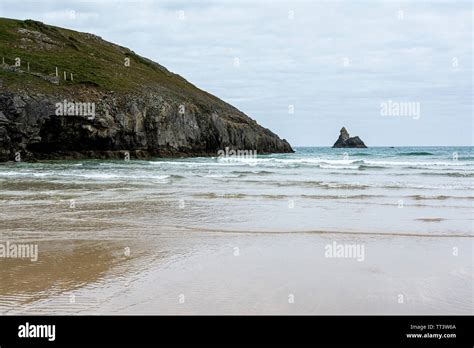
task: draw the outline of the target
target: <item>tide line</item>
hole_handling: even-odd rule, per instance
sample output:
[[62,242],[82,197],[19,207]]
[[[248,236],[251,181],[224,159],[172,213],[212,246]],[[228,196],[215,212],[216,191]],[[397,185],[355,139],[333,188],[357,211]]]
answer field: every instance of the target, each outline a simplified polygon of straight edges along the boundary
[[462,234],[437,234],[394,232],[371,232],[349,231],[338,231],[316,230],[284,230],[280,231],[276,230],[242,230],[220,229],[216,229],[201,227],[173,226],[169,226],[177,229],[203,232],[218,233],[254,234],[321,234],[319,235],[328,234],[352,235],[375,236],[406,237],[444,238],[473,238],[474,235]]

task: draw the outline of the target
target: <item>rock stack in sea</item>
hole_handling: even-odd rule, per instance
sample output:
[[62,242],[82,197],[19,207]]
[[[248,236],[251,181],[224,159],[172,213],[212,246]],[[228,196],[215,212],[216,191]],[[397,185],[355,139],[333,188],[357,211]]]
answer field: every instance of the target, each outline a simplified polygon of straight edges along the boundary
[[367,148],[367,147],[364,143],[358,136],[352,137],[351,138],[349,134],[345,127],[341,127],[340,133],[339,137],[333,146],[333,148]]

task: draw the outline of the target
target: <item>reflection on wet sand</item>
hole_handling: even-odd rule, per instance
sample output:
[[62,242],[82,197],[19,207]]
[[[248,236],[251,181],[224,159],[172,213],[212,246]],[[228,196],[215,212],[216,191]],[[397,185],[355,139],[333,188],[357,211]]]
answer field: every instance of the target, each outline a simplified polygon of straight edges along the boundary
[[25,313],[39,313],[46,300],[46,313],[54,313],[64,306],[64,312],[73,313],[99,305],[99,296],[79,295],[80,289],[89,287],[107,289],[113,294],[118,288],[108,288],[109,279],[128,278],[152,265],[157,268],[160,259],[172,253],[172,259],[179,258],[187,249],[179,246],[179,238],[170,238],[174,231],[163,226],[167,216],[172,216],[176,209],[175,205],[163,201],[160,192],[145,191],[123,183],[115,183],[96,185],[92,183],[61,183],[30,180],[22,181],[11,180],[0,184],[4,191],[0,192],[0,242],[38,244],[38,261],[34,262],[28,259],[0,259],[0,313],[6,314]]
[[[0,260],[1,265],[0,274],[0,312],[8,313],[35,301],[70,291],[90,283],[98,282],[112,269],[127,259],[124,250],[124,246],[116,242],[104,241],[54,241],[48,242],[38,241],[39,257],[37,262],[26,259],[6,259]],[[28,243],[35,243],[33,240]]]

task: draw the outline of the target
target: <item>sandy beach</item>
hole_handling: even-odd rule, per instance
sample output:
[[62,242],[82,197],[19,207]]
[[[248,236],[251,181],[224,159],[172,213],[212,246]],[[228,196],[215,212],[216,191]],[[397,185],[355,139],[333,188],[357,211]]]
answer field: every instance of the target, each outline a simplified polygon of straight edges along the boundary
[[[1,166],[0,242],[38,246],[37,260],[10,257],[0,260],[0,314],[27,314],[473,314],[472,196],[463,186],[472,183],[465,176],[470,167],[449,167],[439,176],[420,177],[419,184],[414,178],[418,172],[440,173],[439,160],[433,159],[433,168],[411,169],[414,175],[395,181],[387,173],[394,169],[366,168],[362,170],[349,167],[368,165],[327,159],[333,168],[316,168],[313,162],[294,169],[296,156],[272,162],[263,157],[259,165],[244,163],[219,163],[214,159],[163,160],[151,163],[96,161],[5,165]],[[445,175],[455,170],[463,175],[445,180]]]
[[[472,278],[471,239],[463,238],[400,237],[394,236],[367,236],[308,233],[255,233],[183,232],[173,231],[173,237],[164,233],[160,236],[146,238],[138,243],[131,240],[105,240],[68,242],[59,240],[41,241],[38,246],[45,256],[40,262],[11,262],[2,271],[0,308],[3,314],[258,314],[466,314],[472,313]],[[365,246],[365,259],[361,263],[357,259],[325,258],[325,246],[334,242],[361,244]],[[459,256],[453,256],[452,250],[459,247]],[[125,256],[126,248],[130,248],[130,256]]]

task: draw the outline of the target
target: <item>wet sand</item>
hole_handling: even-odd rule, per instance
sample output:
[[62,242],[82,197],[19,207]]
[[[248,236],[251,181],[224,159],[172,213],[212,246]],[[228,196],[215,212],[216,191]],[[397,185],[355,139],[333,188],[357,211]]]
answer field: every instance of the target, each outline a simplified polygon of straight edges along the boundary
[[[471,314],[473,309],[472,242],[471,238],[382,236],[306,233],[244,233],[184,231],[174,230],[138,239],[78,240],[62,240],[53,236],[39,241],[40,258],[37,263],[26,260],[2,260],[0,289],[0,313],[6,314],[274,314]],[[333,242],[364,245],[365,257],[361,262],[354,258],[325,258],[325,247]],[[458,256],[453,255],[453,248],[458,248]]]

